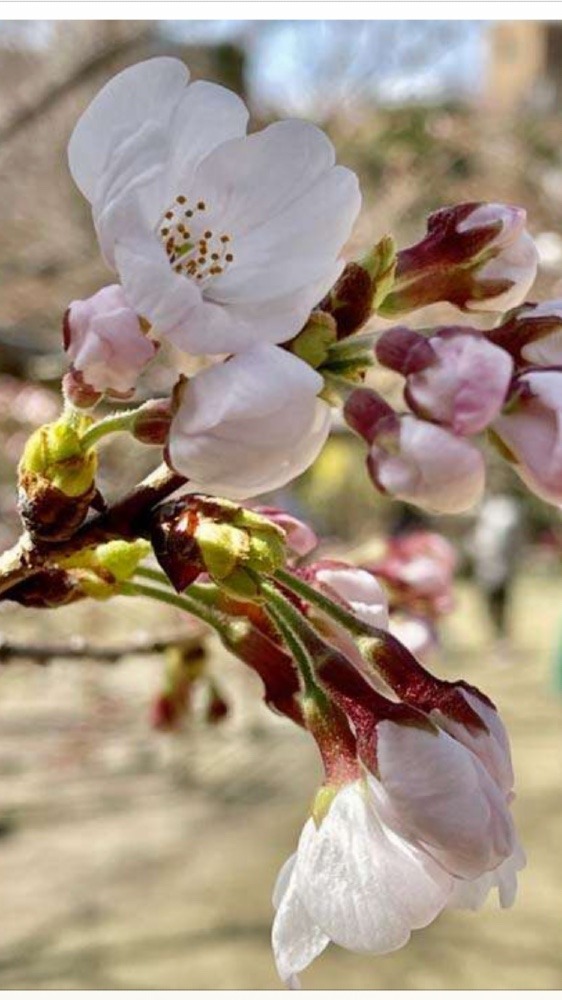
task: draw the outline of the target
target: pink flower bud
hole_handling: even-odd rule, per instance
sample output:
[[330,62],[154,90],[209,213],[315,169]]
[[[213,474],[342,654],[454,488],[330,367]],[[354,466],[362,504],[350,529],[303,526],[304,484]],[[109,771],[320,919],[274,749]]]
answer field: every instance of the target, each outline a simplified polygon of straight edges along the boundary
[[128,305],[120,285],[110,285],[103,288],[89,299],[73,301],[68,308],[64,321],[64,346],[82,386],[96,392],[124,397],[133,394],[139,375],[154,356],[158,347],[143,332],[137,315]]
[[390,435],[383,432],[373,443],[367,461],[369,471],[375,484],[384,492],[437,513],[453,514],[468,510],[480,497],[484,489],[485,469],[481,453],[475,446],[444,429],[409,415],[402,415],[398,433]]
[[367,466],[370,476],[378,489],[399,499],[439,513],[458,513],[468,509],[480,498],[484,488],[485,468],[482,455],[474,445],[443,428],[419,419],[409,414],[398,415],[371,389],[354,390],[345,406],[346,419],[370,444]]
[[505,457],[513,463],[515,470],[531,491],[546,501],[557,505],[562,503],[562,370],[529,371],[516,380],[513,395],[504,411],[492,424],[493,439]]
[[438,210],[429,217],[426,237],[417,244],[398,253],[395,287],[380,309],[383,315],[393,316],[441,301],[448,301],[464,311],[489,312],[502,312],[517,305],[524,299],[535,279],[538,259],[536,247],[526,228],[526,212],[520,207],[491,203],[466,203]]
[[502,324],[487,334],[488,338],[510,353],[522,367],[529,364],[546,367],[562,366],[562,299],[538,303],[526,303],[509,313]]
[[408,374],[405,391],[405,397],[411,409],[419,416],[441,423],[460,435],[479,434],[498,415],[506,398],[512,374],[513,362],[505,351],[491,343],[480,333],[453,327],[440,330],[427,341],[434,356],[424,368]]
[[375,353],[378,361],[383,365],[405,376],[425,369],[434,361],[436,357],[428,338],[406,327],[397,326],[385,331],[378,340],[375,346]]
[[285,511],[275,507],[257,505],[252,508],[274,523],[285,532],[287,548],[296,556],[304,557],[318,546],[318,537],[309,525]]

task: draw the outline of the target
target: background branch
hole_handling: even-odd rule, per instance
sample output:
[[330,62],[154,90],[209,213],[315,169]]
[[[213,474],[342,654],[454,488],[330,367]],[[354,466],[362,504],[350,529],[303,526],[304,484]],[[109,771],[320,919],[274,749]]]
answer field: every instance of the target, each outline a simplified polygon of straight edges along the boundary
[[184,655],[188,658],[195,658],[203,654],[205,649],[201,639],[195,636],[186,638],[185,636],[160,640],[146,640],[119,646],[98,646],[78,637],[67,643],[32,644],[14,641],[0,634],[0,664],[4,665],[13,660],[32,660],[38,665],[45,665],[54,659],[74,660],[93,659],[101,662],[112,663],[129,656],[147,656],[162,653],[171,646],[180,646]]

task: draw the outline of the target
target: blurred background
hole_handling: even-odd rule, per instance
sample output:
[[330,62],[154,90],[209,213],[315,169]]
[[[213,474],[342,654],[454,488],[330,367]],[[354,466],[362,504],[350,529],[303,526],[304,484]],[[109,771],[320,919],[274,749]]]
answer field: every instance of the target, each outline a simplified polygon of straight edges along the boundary
[[[295,844],[321,773],[306,736],[262,707],[259,683],[214,645],[208,667],[230,709],[217,725],[209,725],[203,688],[179,733],[161,733],[151,726],[152,707],[180,643],[195,663],[198,633],[181,615],[125,599],[107,605],[91,603],[45,613],[0,604],[0,880],[6,915],[0,949],[0,988],[165,989],[278,987],[269,947],[272,888],[278,869]],[[0,544],[10,545],[19,531],[14,509],[14,470],[28,433],[58,413],[58,384],[65,367],[59,331],[67,304],[112,281],[98,251],[87,205],[73,185],[66,166],[66,146],[75,121],[102,84],[123,67],[155,54],[177,55],[189,64],[193,78],[212,79],[238,91],[250,105],[253,129],[284,115],[310,118],[328,130],[341,161],[359,173],[365,204],[348,253],[352,256],[391,231],[402,246],[421,238],[427,213],[446,203],[473,200],[509,201],[526,207],[541,259],[535,298],[562,298],[562,22],[372,21],[13,21],[0,23]],[[456,608],[442,625],[442,646],[431,662],[439,673],[479,684],[499,705],[512,735],[519,786],[515,812],[529,858],[515,909],[502,913],[489,903],[482,914],[446,914],[398,954],[367,960],[331,948],[304,977],[304,987],[394,989],[561,988],[560,920],[562,809],[562,535],[559,512],[526,495],[509,469],[490,455],[489,495],[502,500],[462,518],[423,519],[373,493],[364,469],[362,445],[338,427],[312,471],[273,500],[308,518],[325,539],[324,551],[361,561],[378,552],[383,536],[421,525],[442,531],[459,549]],[[132,484],[154,464],[154,453],[117,442],[105,447],[101,489]],[[401,384],[390,372],[374,371],[371,381],[399,405]],[[166,356],[142,386],[147,396],[167,388]],[[419,325],[432,325],[459,317],[445,306],[420,313]],[[91,645],[124,651],[115,662],[87,654]],[[502,613],[492,597],[500,566]],[[155,639],[169,651],[149,650]]]

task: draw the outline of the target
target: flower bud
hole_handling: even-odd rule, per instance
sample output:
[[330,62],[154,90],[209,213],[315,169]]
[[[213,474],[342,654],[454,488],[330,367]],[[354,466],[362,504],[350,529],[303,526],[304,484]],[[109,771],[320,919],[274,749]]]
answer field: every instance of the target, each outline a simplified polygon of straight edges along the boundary
[[77,380],[92,393],[105,393],[122,398],[133,394],[140,374],[156,353],[157,345],[146,337],[137,315],[127,302],[122,288],[118,284],[102,288],[89,299],[72,301],[65,315],[63,327],[64,347],[71,361]]
[[205,648],[186,646],[179,643],[168,647],[166,651],[165,667],[163,687],[153,704],[151,710],[151,720],[153,728],[164,731],[177,731],[190,711],[194,686],[204,674],[206,666]]
[[371,389],[356,389],[348,399],[344,411],[347,422],[363,436],[370,445],[367,468],[374,485],[381,491],[406,502],[440,514],[458,514],[472,506],[481,496],[484,488],[485,470],[483,458],[478,448],[447,430],[407,414],[397,415]]
[[515,470],[531,491],[546,501],[558,505],[562,503],[562,371],[552,370],[539,370],[525,373],[515,380],[512,395],[502,413],[494,422],[491,428],[491,439],[505,458],[512,463]]
[[180,382],[174,393],[174,412],[166,454],[168,463],[174,470],[190,479],[194,489],[238,500],[254,497],[284,485],[301,473],[313,462],[325,442],[331,426],[330,407],[318,395],[324,388],[323,378],[308,365],[291,353],[276,346],[261,344],[198,372],[187,381]]
[[[507,395],[512,373],[513,363],[508,353],[490,342],[481,333],[462,327],[438,328],[430,338],[423,338],[413,332],[401,329],[386,331],[377,345],[377,357],[382,363],[390,355],[394,367],[406,376],[405,399],[416,415],[448,426],[455,434],[466,435],[478,434],[498,415]],[[400,360],[397,340],[407,348]]]
[[229,714],[230,710],[229,704],[225,699],[215,682],[211,681],[209,685],[207,704],[205,710],[205,721],[210,725],[215,725],[219,724],[225,720]]
[[381,315],[394,316],[438,302],[446,301],[465,311],[486,312],[502,312],[517,305],[524,299],[535,279],[538,260],[536,247],[526,228],[526,212],[520,207],[489,203],[465,203],[438,210],[428,218],[426,237],[417,244],[398,253],[394,287],[379,308]]
[[151,553],[151,545],[142,538],[131,542],[118,539],[99,545],[94,548],[84,549],[60,562],[60,566],[72,574],[73,578],[80,583],[83,595],[98,600],[105,600],[115,595],[119,590],[119,585],[132,578],[140,563]]
[[364,258],[357,262],[351,262],[347,264],[337,282],[322,302],[320,308],[334,318],[337,329],[337,338],[341,340],[354,333],[366,323],[372,313],[387,296],[392,287],[396,262],[396,249],[392,237],[386,235]]
[[370,389],[357,389],[347,400],[344,413],[348,423],[364,437],[370,445],[367,467],[373,483],[382,492],[436,513],[453,514],[468,510],[480,497],[484,489],[485,469],[482,455],[474,445],[443,428],[419,419],[409,414],[397,415]]
[[272,573],[285,563],[284,531],[255,511],[244,509],[228,501],[194,494],[161,507],[157,513],[152,535],[156,557],[175,588],[181,593],[201,572],[207,572],[216,583],[235,596],[251,600],[259,598],[259,588],[255,573]]
[[562,299],[538,303],[526,303],[508,313],[502,324],[487,333],[487,337],[512,355],[520,366],[533,365],[548,367],[562,367]]
[[136,440],[144,444],[155,445],[165,445],[168,437],[172,416],[171,399],[150,400],[136,411],[131,427],[131,432]]
[[70,402],[75,409],[92,409],[103,397],[103,393],[97,392],[85,382],[82,373],[71,368],[63,377],[62,382],[62,386],[64,398]]
[[19,481],[18,506],[24,524],[34,538],[54,541],[69,538],[84,520],[95,494],[96,452],[91,449],[85,450],[82,444],[80,433],[89,426],[90,419],[82,416],[75,425],[71,426],[62,419],[54,423],[44,425],[32,434],[26,444],[18,469]]
[[337,341],[337,329],[335,320],[331,315],[319,309],[312,312],[307,323],[297,336],[285,346],[294,354],[313,368],[317,369],[327,360],[330,346]]

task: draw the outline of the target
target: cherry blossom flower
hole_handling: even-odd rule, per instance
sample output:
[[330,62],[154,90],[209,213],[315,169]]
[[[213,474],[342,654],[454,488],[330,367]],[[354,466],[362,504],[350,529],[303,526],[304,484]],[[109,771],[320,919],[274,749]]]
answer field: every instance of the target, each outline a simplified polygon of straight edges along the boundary
[[323,379],[303,361],[278,347],[262,343],[220,364],[212,365],[181,385],[176,402],[177,409],[171,425],[168,446],[169,462],[174,469],[189,478],[194,489],[236,499],[251,497],[282,486],[303,472],[316,458],[329,433],[331,419],[329,406],[317,396],[323,386]]
[[304,324],[312,308],[332,286],[344,266],[339,256],[361,205],[356,175],[336,164],[333,145],[316,125],[294,120],[279,122],[246,137],[247,111],[240,99],[224,88],[205,82],[188,83],[188,69],[176,59],[156,58],[123,71],[103,88],[78,122],[70,142],[69,157],[72,176],[92,205],[95,226],[108,263],[116,268],[131,304],[157,331],[186,351],[211,354],[239,352],[258,342],[280,343],[293,337]]
[[65,348],[75,371],[86,385],[97,392],[120,396],[132,394],[140,374],[154,356],[157,347],[143,332],[137,316],[126,300],[123,290],[118,284],[102,288],[89,299],[72,301],[65,316],[64,327]]
[[445,906],[453,885],[450,875],[422,849],[394,832],[381,817],[381,807],[386,795],[375,778],[351,782],[338,790],[326,816],[318,827],[313,819],[309,819],[302,832],[296,854],[287,861],[278,878],[274,894],[274,904],[277,910],[272,933],[274,953],[280,977],[291,986],[298,985],[297,975],[321,953],[330,941],[355,952],[384,954],[402,947],[408,940],[412,930],[427,926]]
[[546,501],[558,505],[562,503],[562,370],[538,370],[525,373],[516,380],[513,395],[505,409],[492,425],[493,439],[498,442],[502,453],[512,462],[515,470],[531,491]]

